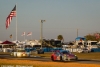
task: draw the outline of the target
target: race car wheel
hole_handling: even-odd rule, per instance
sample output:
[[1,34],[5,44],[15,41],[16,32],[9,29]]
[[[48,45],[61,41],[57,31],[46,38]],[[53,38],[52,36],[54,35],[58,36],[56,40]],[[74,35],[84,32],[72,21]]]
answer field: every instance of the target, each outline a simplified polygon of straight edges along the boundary
[[51,58],[52,61],[55,61],[53,55]]
[[62,61],[62,56],[60,56],[60,61]]
[[76,60],[77,62],[78,58],[77,56],[75,60]]

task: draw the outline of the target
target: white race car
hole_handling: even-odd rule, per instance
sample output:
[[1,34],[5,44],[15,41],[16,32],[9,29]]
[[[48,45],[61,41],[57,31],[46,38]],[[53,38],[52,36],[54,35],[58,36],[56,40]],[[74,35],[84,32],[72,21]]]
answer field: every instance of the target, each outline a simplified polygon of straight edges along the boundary
[[21,49],[17,49],[11,52],[11,56],[16,57],[30,57],[30,52],[25,51],[27,50]]

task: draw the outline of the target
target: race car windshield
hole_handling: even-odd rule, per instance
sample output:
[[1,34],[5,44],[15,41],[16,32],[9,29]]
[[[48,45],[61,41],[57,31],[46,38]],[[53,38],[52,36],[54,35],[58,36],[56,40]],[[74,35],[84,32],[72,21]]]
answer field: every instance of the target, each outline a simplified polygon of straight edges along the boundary
[[70,54],[70,52],[66,51],[61,52],[64,54]]

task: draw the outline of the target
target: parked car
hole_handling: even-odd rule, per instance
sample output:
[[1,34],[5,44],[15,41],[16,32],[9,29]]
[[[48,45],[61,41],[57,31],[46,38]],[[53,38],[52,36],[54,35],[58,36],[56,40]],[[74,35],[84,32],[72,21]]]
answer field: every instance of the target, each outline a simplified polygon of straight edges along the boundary
[[51,56],[51,60],[53,61],[57,60],[62,61],[67,61],[74,60],[78,60],[78,57],[70,52],[71,51],[65,50],[57,50],[54,52],[53,53]]
[[17,49],[11,52],[11,56],[16,57],[30,57],[30,52],[25,51],[27,50],[21,49]]

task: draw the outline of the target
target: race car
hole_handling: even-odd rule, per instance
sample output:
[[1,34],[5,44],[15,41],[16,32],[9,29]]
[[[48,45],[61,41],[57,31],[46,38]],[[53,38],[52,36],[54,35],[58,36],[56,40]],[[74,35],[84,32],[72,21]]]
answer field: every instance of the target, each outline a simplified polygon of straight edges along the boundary
[[74,60],[78,60],[78,57],[70,52],[71,51],[65,50],[57,50],[53,52],[51,56],[51,60],[53,61],[57,60],[62,61],[67,61]]
[[13,51],[12,51],[10,55],[13,57],[30,57],[30,52],[25,51],[27,50],[21,49],[17,49]]

